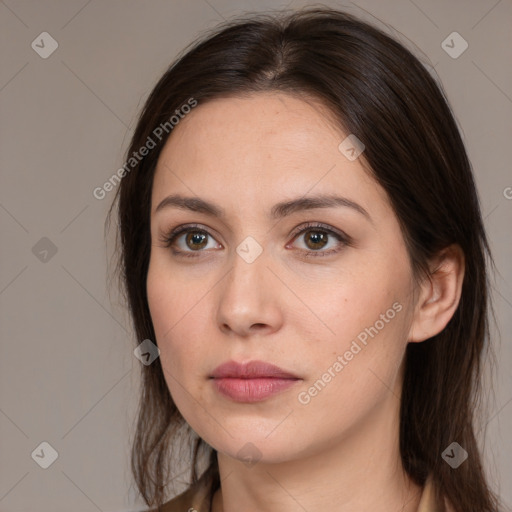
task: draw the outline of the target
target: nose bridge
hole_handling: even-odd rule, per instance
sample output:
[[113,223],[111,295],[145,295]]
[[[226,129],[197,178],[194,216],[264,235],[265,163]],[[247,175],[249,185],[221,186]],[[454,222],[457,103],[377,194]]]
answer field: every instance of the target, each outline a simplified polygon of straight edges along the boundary
[[265,283],[268,278],[267,259],[268,251],[263,251],[263,246],[252,237],[248,236],[237,246],[233,255],[232,264],[232,270],[228,279],[228,285],[230,289],[240,300],[247,301],[253,301],[265,294]]
[[267,280],[272,278],[272,274],[268,269],[267,253],[259,243],[252,237],[247,237],[237,246],[233,256],[232,267],[221,290],[218,304],[219,325],[229,326],[231,330],[236,331],[240,334],[246,333],[255,324],[275,327],[277,318],[275,309],[277,305],[271,296],[274,290]]

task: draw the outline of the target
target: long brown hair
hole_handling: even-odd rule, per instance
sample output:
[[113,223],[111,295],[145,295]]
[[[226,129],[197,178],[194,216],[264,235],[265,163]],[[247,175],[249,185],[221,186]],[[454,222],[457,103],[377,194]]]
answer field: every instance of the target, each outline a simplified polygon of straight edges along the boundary
[[[108,217],[117,201],[120,245],[119,267],[138,343],[145,339],[155,340],[146,294],[146,279],[151,249],[150,208],[153,178],[160,151],[172,132],[169,119],[193,98],[199,106],[214,98],[240,96],[254,92],[279,91],[322,101],[345,133],[355,133],[365,146],[364,159],[376,181],[385,189],[403,232],[416,278],[427,273],[427,260],[449,244],[459,244],[465,255],[465,274],[460,305],[443,332],[422,343],[411,343],[407,347],[400,417],[400,449],[403,466],[413,480],[421,486],[431,474],[439,496],[447,497],[456,512],[496,512],[499,503],[486,482],[474,430],[475,404],[480,391],[481,362],[488,340],[488,287],[487,268],[491,260],[471,167],[459,131],[442,89],[418,59],[400,43],[373,26],[349,14],[327,8],[310,8],[299,11],[249,15],[227,22],[194,43],[168,69],[151,92],[142,111],[127,153],[127,160],[151,139],[154,147],[125,171]],[[148,506],[161,506],[171,472],[170,461],[174,440],[186,423],[173,402],[158,359],[149,366],[141,365],[142,388],[132,452],[132,469],[138,489]],[[203,448],[209,456],[208,470],[218,478],[216,452],[190,431],[191,484],[198,480],[198,454]],[[469,460],[454,470],[440,455],[455,440],[469,453]],[[167,123],[168,131],[154,131]]]

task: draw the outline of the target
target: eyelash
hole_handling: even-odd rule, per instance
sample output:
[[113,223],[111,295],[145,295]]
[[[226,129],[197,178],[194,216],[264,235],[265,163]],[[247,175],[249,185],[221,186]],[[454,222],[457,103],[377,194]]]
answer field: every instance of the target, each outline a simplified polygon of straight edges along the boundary
[[[185,251],[177,250],[171,247],[174,241],[181,235],[191,232],[195,232],[205,234],[214,238],[209,232],[197,224],[191,224],[176,228],[163,235],[160,239],[165,248],[171,248],[173,253],[181,257],[198,257],[203,250],[193,251]],[[296,231],[292,234],[294,242],[300,235],[309,231],[315,231],[315,229],[319,232],[325,233],[332,236],[345,246],[352,246],[352,239],[346,233],[335,231],[326,225],[321,223],[307,223],[300,230]],[[337,253],[343,248],[342,247],[325,251],[318,250],[318,251],[309,250],[304,252],[303,256],[308,257],[323,257]]]

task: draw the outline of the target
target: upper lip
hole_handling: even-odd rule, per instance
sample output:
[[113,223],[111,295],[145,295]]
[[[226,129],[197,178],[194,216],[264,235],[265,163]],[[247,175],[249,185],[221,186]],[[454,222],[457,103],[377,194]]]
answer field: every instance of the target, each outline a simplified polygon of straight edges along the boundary
[[248,379],[253,378],[274,378],[297,379],[300,378],[284,370],[273,364],[256,360],[245,363],[240,363],[231,360],[224,363],[217,367],[211,374],[211,378],[244,378]]

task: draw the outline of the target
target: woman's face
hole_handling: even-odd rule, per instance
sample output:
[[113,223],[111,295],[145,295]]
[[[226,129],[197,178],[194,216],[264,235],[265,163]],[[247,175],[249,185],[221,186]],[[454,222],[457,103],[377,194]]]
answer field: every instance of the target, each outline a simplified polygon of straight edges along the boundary
[[[368,430],[377,418],[386,417],[394,425],[398,415],[402,360],[413,321],[413,276],[402,234],[385,192],[364,170],[356,153],[339,144],[347,137],[328,122],[324,109],[288,95],[264,93],[241,99],[220,99],[198,105],[176,126],[159,159],[153,184],[151,212],[151,254],[147,282],[148,301],[165,378],[175,404],[194,431],[215,449],[234,458],[278,462],[313,455]],[[227,361],[242,363],[258,360],[276,365],[296,379],[279,379],[263,370],[259,379],[211,378],[216,368]],[[170,195],[206,201],[223,215],[213,215],[192,201],[180,208],[170,201],[155,210]],[[305,201],[330,196],[344,198],[325,207],[307,208]],[[191,231],[179,234],[168,247],[163,240],[172,229],[188,226]]]

